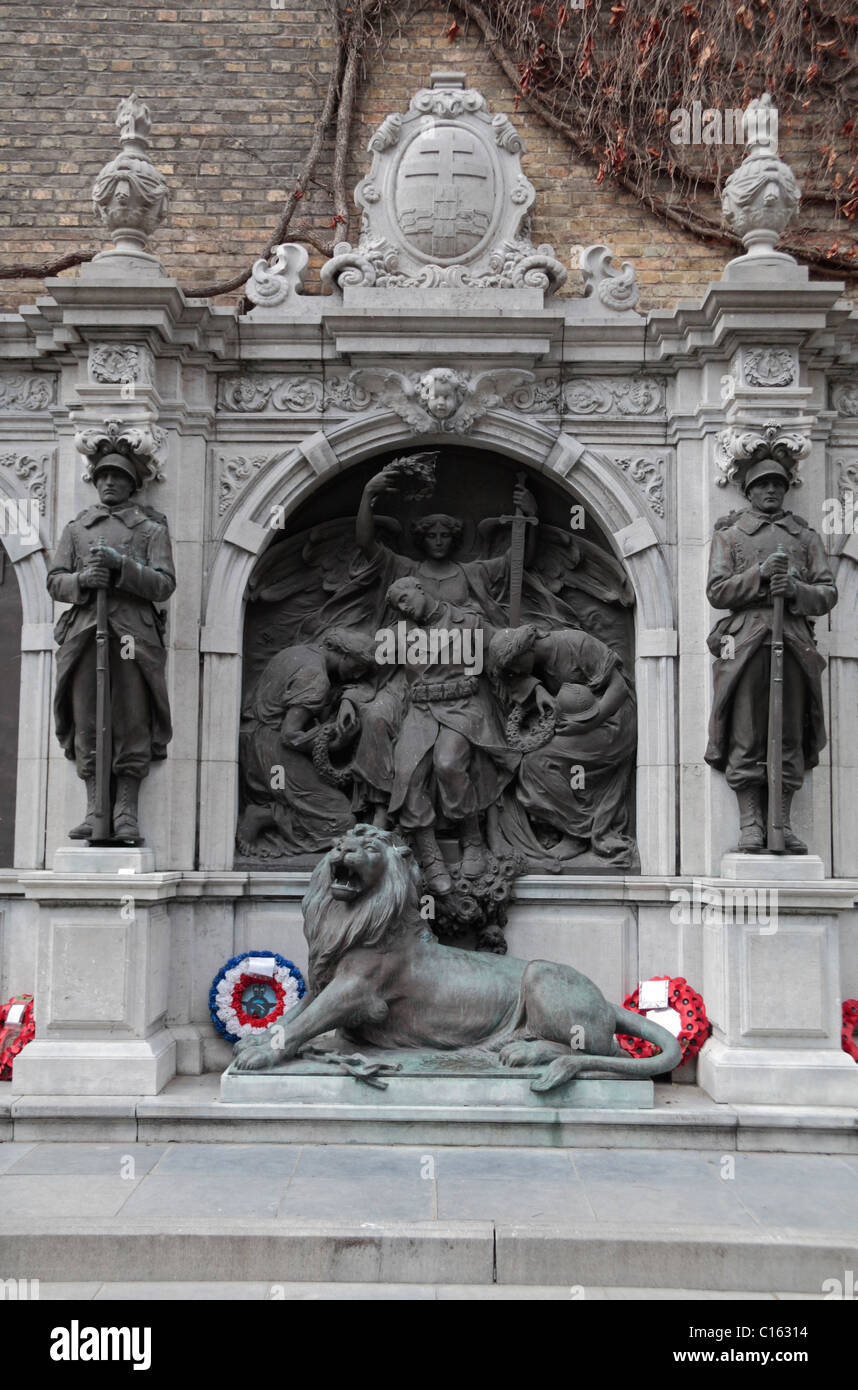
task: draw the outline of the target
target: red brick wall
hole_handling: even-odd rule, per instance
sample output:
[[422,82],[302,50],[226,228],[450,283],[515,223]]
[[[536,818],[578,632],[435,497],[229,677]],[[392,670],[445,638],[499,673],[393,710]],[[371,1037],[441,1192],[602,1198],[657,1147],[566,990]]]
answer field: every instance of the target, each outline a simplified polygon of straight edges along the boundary
[[[105,244],[89,202],[94,176],[119,150],[114,122],[116,102],[133,88],[150,104],[154,120],[152,156],[169,181],[172,208],[152,247],[185,288],[229,278],[246,268],[265,246],[302,162],[326,89],[332,53],[332,32],[326,0],[286,0],[283,10],[228,0],[165,9],[137,0],[125,5],[65,4],[4,0],[6,41],[0,48],[0,87],[8,98],[0,118],[0,176],[6,189],[0,208],[0,264],[39,263],[78,249],[98,250]],[[438,68],[462,68],[495,110],[507,111],[526,139],[525,169],[537,189],[533,240],[550,242],[566,265],[573,245],[605,242],[635,264],[642,289],[641,307],[672,306],[678,299],[698,297],[731,254],[663,224],[617,186],[594,183],[593,170],[525,109],[516,112],[511,87],[473,28],[462,21],[462,35],[451,45],[443,34],[451,20],[443,5],[403,4],[389,25],[382,51],[370,57],[358,100],[348,183],[352,188],[368,167],[367,139],[388,111],[406,109],[410,96]],[[329,239],[331,148],[327,149],[301,211]],[[42,292],[40,281],[0,281],[0,310],[13,310]],[[577,293],[581,276],[573,272],[567,289]]]

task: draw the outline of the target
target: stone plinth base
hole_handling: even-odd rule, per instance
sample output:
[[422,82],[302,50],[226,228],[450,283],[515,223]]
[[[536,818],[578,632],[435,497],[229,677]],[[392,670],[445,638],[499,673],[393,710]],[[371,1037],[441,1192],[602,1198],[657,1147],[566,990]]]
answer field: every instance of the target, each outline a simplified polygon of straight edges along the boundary
[[82,844],[74,846],[61,846],[54,852],[53,871],[59,874],[75,873],[90,874],[104,873],[109,874],[131,874],[152,873],[155,869],[155,858],[153,849],[128,846],[90,846]]
[[724,855],[721,862],[721,874],[724,879],[769,885],[769,884],[822,881],[825,876],[823,861],[818,855],[802,855],[755,854],[732,852]]
[[858,1106],[858,1066],[845,1052],[832,1049],[773,1049],[734,1047],[710,1037],[698,1058],[698,1082],[714,1101],[723,1103],[804,1106]]
[[653,1082],[646,1079],[608,1078],[578,1079],[544,1093],[531,1090],[531,1082],[542,1074],[543,1068],[503,1068],[492,1062],[463,1061],[461,1054],[422,1054],[365,1050],[360,1054],[372,1063],[400,1064],[402,1071],[378,1078],[388,1084],[381,1090],[324,1062],[299,1059],[264,1072],[237,1072],[233,1062],[221,1078],[221,1101],[233,1103],[322,1106],[347,1105],[463,1108],[508,1107],[542,1109],[651,1109],[653,1105]]
[[176,1041],[166,1028],[145,1039],[90,1039],[79,1041],[62,1038],[34,1039],[14,1061],[12,1094],[66,1096],[98,1096],[157,1095],[176,1072]]

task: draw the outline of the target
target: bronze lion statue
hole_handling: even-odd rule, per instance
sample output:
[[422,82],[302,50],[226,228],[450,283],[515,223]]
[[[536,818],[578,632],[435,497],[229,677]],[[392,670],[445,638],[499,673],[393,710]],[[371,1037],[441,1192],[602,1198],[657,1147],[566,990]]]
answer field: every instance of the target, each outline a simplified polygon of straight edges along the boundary
[[[681,1062],[681,1046],[667,1030],[642,1016],[611,1004],[588,978],[569,966],[546,961],[528,961],[441,945],[419,913],[421,873],[411,851],[389,832],[370,825],[357,825],[340,839],[315,868],[303,901],[304,930],[309,946],[309,991],[298,1005],[266,1031],[245,1037],[236,1046],[236,1070],[263,1070],[293,1057],[320,1035],[335,1029],[351,1043],[379,1049],[454,1050],[480,1048],[497,1055],[505,1067],[545,1067],[530,1086],[542,1092],[589,1072],[643,1078],[667,1072]],[[646,1039],[660,1048],[660,1054],[644,1059],[626,1055],[614,1038],[617,1031]]]

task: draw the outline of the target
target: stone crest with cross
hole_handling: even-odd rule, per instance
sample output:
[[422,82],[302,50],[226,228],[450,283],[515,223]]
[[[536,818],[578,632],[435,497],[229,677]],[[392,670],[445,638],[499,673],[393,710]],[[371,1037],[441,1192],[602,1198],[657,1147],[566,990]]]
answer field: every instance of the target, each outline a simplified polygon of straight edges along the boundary
[[429,87],[416,93],[405,116],[390,114],[370,139],[373,161],[369,174],[357,187],[354,198],[363,215],[359,244],[340,243],[321,274],[337,290],[350,285],[435,288],[463,285],[478,288],[534,288],[550,292],[563,283],[566,274],[551,246],[531,244],[529,212],[536,196],[533,186],[522,172],[520,158],[525,146],[506,114],[490,115],[483,95],[467,87],[463,73],[442,72],[431,75]]

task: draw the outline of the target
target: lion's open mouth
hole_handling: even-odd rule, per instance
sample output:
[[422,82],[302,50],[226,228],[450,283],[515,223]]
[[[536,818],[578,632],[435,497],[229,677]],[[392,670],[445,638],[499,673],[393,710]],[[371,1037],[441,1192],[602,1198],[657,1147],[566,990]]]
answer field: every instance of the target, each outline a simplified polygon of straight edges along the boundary
[[341,861],[331,865],[331,896],[339,900],[350,901],[360,896],[364,889],[364,885],[359,874],[350,869]]

